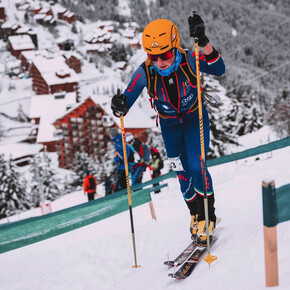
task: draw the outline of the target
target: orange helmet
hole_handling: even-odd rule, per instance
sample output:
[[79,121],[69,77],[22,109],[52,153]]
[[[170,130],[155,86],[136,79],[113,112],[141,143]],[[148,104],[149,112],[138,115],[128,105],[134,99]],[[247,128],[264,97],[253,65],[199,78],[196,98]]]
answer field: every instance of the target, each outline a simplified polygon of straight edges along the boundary
[[143,32],[142,39],[143,48],[147,53],[155,55],[164,53],[172,48],[176,48],[180,46],[180,38],[178,30],[175,24],[169,20],[163,19],[158,19],[149,23],[145,28]]

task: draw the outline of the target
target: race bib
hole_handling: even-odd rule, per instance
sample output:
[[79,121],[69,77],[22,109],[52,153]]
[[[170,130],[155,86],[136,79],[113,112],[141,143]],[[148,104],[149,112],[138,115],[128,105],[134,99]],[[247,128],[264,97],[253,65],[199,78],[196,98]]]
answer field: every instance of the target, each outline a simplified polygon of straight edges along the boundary
[[181,157],[171,157],[173,158],[168,158],[168,160],[172,169],[172,170],[177,171],[184,171],[180,158]]

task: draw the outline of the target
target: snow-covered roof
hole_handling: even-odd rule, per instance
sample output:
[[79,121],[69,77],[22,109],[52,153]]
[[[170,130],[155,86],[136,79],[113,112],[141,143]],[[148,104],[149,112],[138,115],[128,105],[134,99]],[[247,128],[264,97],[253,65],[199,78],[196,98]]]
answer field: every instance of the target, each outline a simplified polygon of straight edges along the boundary
[[130,38],[134,38],[135,36],[135,32],[133,30],[127,29],[125,30],[123,30],[122,33],[123,37]]
[[41,150],[43,146],[40,144],[19,143],[13,143],[15,144],[0,144],[0,154],[4,154],[4,157],[7,161],[10,157],[13,159],[19,158],[20,157],[29,155],[33,155],[37,154]]
[[14,50],[35,49],[35,46],[32,41],[30,37],[31,36],[25,35],[17,35],[15,36],[9,36],[8,39],[11,45]]
[[63,56],[67,59],[68,59],[72,56],[73,56],[78,59],[82,60],[82,56],[78,53],[75,51],[62,51],[61,54]]
[[66,11],[64,14],[64,16],[70,18],[68,17],[73,17],[75,14],[74,13],[70,11]]
[[44,21],[51,21],[54,17],[51,15],[47,15],[44,19]]
[[46,16],[46,14],[36,14],[35,16],[34,14],[34,19],[37,20],[43,20]]
[[69,93],[63,92],[65,96],[62,98],[55,98],[55,96],[51,94],[47,95],[36,95],[31,98],[30,113],[29,118],[40,118],[39,130],[38,131],[37,142],[39,143],[43,142],[47,142],[55,140],[54,135],[55,127],[53,126],[53,122],[60,117],[66,113],[67,106],[76,103],[76,93],[74,92]]
[[8,21],[4,23],[3,23],[1,27],[2,29],[11,28],[13,28],[11,27],[15,24],[13,23]]
[[[47,58],[39,56],[33,59],[33,63],[38,70],[41,74],[43,78],[48,85],[52,85],[78,82],[79,80],[78,76],[77,75],[74,70],[70,69],[68,65],[65,62],[64,57],[60,56],[53,58]],[[62,74],[60,75],[68,74],[69,76],[64,78],[60,78],[56,75],[58,74]]]
[[126,66],[127,63],[124,61],[117,61],[119,62],[115,62],[114,67],[116,69],[121,69],[125,66]]
[[112,48],[112,44],[111,43],[107,44],[101,43],[103,44],[97,43],[95,44],[87,44],[80,49],[80,50],[89,51],[94,51],[103,52],[111,49]]
[[34,50],[32,51],[23,51],[21,54],[29,61],[33,61],[34,58],[39,56],[48,57],[52,54],[46,50]]
[[48,13],[50,10],[50,8],[42,8],[39,13],[44,14]]
[[124,27],[129,28],[139,28],[139,24],[138,24],[135,22],[125,22],[127,23],[123,23]]
[[88,42],[92,41],[93,39],[97,39],[104,36],[105,35],[110,33],[102,29],[98,28],[97,29],[93,29],[95,30],[89,34],[85,36],[84,40]]
[[31,28],[26,26],[23,26],[19,28],[16,30],[17,35],[18,34],[23,33],[27,33]]
[[18,7],[18,10],[28,10],[30,6],[30,4],[26,4],[28,3],[21,5]]
[[97,27],[106,26],[113,26],[114,24],[114,22],[110,20],[106,21],[99,21],[95,24],[97,24]]
[[6,65],[7,69],[11,69],[20,67],[21,65],[21,61],[19,59],[15,59],[11,61],[7,61]]

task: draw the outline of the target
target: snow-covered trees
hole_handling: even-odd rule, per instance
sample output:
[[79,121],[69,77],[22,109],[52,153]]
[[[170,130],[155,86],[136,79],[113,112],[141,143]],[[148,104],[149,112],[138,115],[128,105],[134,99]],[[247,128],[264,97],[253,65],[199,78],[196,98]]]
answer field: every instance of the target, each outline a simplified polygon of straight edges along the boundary
[[8,217],[29,208],[29,200],[27,199],[25,181],[20,175],[16,168],[12,163],[11,160],[7,161],[5,160],[3,155],[0,155],[0,218]]
[[227,130],[236,136],[242,136],[246,134],[251,133],[255,131],[263,126],[263,119],[262,115],[261,110],[258,106],[258,104],[255,100],[255,95],[252,91],[246,92],[243,91],[243,95],[236,91],[235,94],[231,94],[232,98],[231,99],[231,109],[228,115],[227,120],[229,121]]
[[142,31],[149,22],[149,19],[147,9],[148,11],[147,6],[144,0],[129,0],[130,4],[131,14],[131,21],[135,22],[139,24]]
[[272,109],[267,121],[268,121],[269,125],[273,126],[273,127],[278,134],[281,138],[286,137],[290,135],[290,94],[289,90],[283,90],[281,95],[277,97],[277,102],[273,105],[273,109]]
[[61,186],[59,179],[56,174],[55,169],[51,164],[51,160],[47,154],[43,153],[44,154],[39,154],[35,156],[31,161],[30,171],[32,179],[30,186],[32,207],[38,207],[40,203],[46,200],[50,200],[51,201],[64,194],[63,190],[63,186]]
[[127,54],[128,54],[126,49],[123,43],[122,45],[114,43],[113,43],[112,48],[110,54],[113,60],[117,62],[120,61],[126,61],[127,59]]
[[86,174],[86,170],[89,170],[88,164],[89,164],[88,158],[87,154],[83,152],[81,153],[77,152],[74,157],[74,165],[72,169],[72,173],[70,177],[70,183],[71,187],[75,189],[79,189],[82,187],[83,183],[83,179],[85,178]]

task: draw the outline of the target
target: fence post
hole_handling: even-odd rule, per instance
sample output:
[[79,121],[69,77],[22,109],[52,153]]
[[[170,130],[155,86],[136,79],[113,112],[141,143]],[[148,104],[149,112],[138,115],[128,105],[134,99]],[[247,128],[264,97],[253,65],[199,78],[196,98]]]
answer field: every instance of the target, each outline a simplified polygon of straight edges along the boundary
[[149,203],[150,210],[152,219],[157,220],[156,216],[155,211],[152,200],[150,200]]
[[279,282],[278,273],[278,266],[277,243],[277,227],[276,227],[278,223],[277,208],[276,194],[275,185],[274,181],[267,182],[263,181],[262,184],[263,206],[263,213],[264,235],[264,241],[265,263],[266,287],[278,286]]

